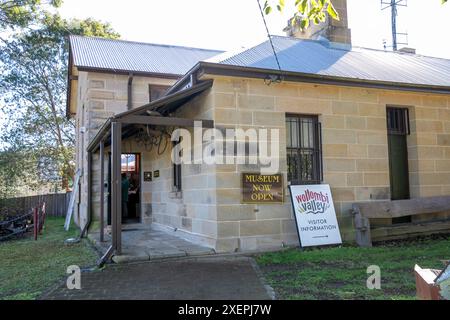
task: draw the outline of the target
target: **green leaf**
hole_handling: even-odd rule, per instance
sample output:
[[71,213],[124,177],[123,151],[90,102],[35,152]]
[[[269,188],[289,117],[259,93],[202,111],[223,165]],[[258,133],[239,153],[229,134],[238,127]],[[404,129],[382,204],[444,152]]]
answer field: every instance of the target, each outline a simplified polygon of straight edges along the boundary
[[298,18],[298,13],[295,13],[294,16],[290,21],[290,25],[293,27],[297,24]]
[[305,18],[307,19],[302,19],[301,23],[300,24],[301,29],[303,30],[308,28],[309,26],[309,19]]
[[308,0],[301,0],[300,4],[297,7],[298,11],[303,15],[305,15],[307,11],[308,5]]
[[320,12],[318,15],[318,17],[321,22],[325,22],[326,20],[326,16],[324,12]]
[[331,2],[329,2],[327,8],[327,12],[332,18],[336,20],[340,20],[339,15],[337,11],[334,7]]
[[270,6],[265,7],[265,11],[264,9],[266,15],[270,14],[272,10],[272,7]]

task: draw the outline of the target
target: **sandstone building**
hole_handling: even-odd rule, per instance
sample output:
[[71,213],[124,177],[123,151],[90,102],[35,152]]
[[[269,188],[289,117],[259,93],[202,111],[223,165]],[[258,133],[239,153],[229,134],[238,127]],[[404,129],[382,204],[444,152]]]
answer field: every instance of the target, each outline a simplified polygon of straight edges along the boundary
[[[279,71],[269,40],[236,53],[224,53],[220,51],[74,36],[70,37],[70,70],[67,114],[76,119],[77,134],[76,163],[81,174],[80,187],[75,216],[80,225],[98,229],[101,215],[105,227],[111,223],[111,210],[121,211],[114,199],[108,196],[114,187],[112,171],[116,170],[110,159],[113,123],[121,123],[120,145],[122,157],[120,170],[136,173],[140,188],[132,223],[153,224],[175,229],[180,236],[213,248],[219,252],[244,251],[279,247],[299,243],[289,197],[288,184],[308,184],[323,183],[330,184],[343,240],[351,242],[355,238],[351,207],[354,202],[406,199],[450,194],[450,60],[441,59],[400,52],[392,52],[352,47],[346,21],[346,9],[344,1],[340,13],[344,18],[338,25],[328,24],[317,39],[300,39],[295,31],[287,27],[288,37],[272,36],[282,70]],[[131,119],[154,115],[155,111],[164,118],[212,121],[215,128],[280,128],[279,171],[284,177],[284,203],[262,205],[242,203],[241,177],[243,172],[256,172],[260,167],[250,164],[197,164],[174,166],[170,160],[172,142],[166,141],[154,147],[141,135],[166,132],[167,126],[130,123]],[[100,158],[104,162],[104,176],[100,174]],[[105,195],[101,201],[101,186],[106,184]],[[103,154],[101,158],[99,144],[102,140]]]

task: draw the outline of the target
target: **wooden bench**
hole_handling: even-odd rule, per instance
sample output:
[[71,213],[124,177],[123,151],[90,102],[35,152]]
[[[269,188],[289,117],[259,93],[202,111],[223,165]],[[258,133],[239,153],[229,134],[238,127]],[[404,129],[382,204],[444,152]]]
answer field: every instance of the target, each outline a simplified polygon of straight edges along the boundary
[[378,241],[398,239],[421,235],[426,235],[440,233],[450,233],[450,218],[436,219],[425,221],[420,221],[408,223],[396,224],[381,227],[371,228],[370,219],[385,219],[419,215],[422,214],[436,213],[450,211],[450,196],[438,196],[434,197],[418,198],[406,200],[381,201],[354,203],[352,209],[354,217],[354,224],[356,231],[356,241],[359,246],[368,247],[372,246],[372,237]]

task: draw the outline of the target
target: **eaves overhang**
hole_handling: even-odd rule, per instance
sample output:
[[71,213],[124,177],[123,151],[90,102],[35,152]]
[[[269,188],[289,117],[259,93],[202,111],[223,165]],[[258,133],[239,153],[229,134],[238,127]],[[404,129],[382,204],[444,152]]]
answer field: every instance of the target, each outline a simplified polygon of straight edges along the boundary
[[271,77],[279,77],[284,81],[332,85],[354,87],[404,91],[429,93],[438,94],[450,94],[450,87],[446,86],[436,86],[432,85],[382,81],[362,79],[340,77],[306,73],[272,70],[274,69],[266,69],[251,67],[245,67],[218,63],[204,62],[199,62],[168,91],[172,93],[177,86],[181,87],[184,83],[188,81],[191,75],[195,75],[197,79],[205,75],[211,75],[250,78],[263,79],[268,79]]

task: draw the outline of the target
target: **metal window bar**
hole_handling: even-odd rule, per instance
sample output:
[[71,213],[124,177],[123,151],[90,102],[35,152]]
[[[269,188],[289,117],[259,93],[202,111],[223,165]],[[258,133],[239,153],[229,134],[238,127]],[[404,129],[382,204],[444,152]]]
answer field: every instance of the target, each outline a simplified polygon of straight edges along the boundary
[[323,175],[322,150],[321,146],[322,142],[321,131],[321,126],[316,116],[288,115],[286,119],[287,141],[288,180],[293,184],[317,184],[321,183]]
[[401,108],[387,107],[387,128],[389,134],[400,135],[410,135],[409,116],[409,110],[406,108]]

